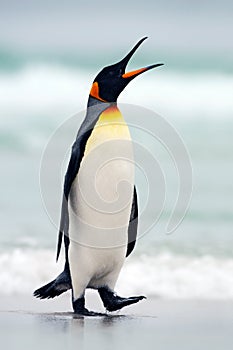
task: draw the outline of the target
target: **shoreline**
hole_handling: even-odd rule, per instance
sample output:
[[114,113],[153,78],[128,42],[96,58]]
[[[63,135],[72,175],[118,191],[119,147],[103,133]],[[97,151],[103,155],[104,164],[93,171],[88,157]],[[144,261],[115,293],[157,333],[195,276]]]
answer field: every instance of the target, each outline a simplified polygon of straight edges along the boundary
[[[25,297],[2,297],[0,301],[0,323],[2,348],[16,349],[31,348],[35,350],[53,348],[57,350],[67,348],[76,350],[78,346],[82,349],[132,349],[150,348],[179,350],[184,349],[210,349],[230,349],[233,341],[232,329],[233,321],[232,311],[233,301],[178,300],[154,299],[149,298],[143,302],[124,308],[119,312],[97,317],[82,317],[73,314],[69,295],[65,295],[54,300],[43,301]],[[87,307],[92,310],[104,312],[98,296],[93,293],[89,293]]]
[[[107,314],[118,314],[128,316],[132,315],[150,317],[158,317],[159,314],[164,312],[168,315],[170,308],[175,309],[176,313],[179,313],[179,308],[183,309],[196,316],[202,314],[209,314],[210,312],[219,316],[222,312],[226,312],[233,307],[233,300],[209,299],[210,300],[200,299],[169,299],[152,297],[148,296],[147,298],[135,304],[126,307],[116,312]],[[40,314],[53,313],[68,313],[72,314],[71,293],[68,292],[54,299],[40,299],[36,298],[31,295],[25,295],[0,296],[0,313],[6,312],[25,313],[36,313]],[[101,300],[97,292],[92,290],[86,290],[86,307],[91,310],[104,313],[106,313]]]

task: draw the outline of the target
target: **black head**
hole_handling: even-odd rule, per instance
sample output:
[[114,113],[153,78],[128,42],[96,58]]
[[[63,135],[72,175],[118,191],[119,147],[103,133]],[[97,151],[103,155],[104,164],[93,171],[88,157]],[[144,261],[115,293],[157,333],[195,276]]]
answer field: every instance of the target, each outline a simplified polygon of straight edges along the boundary
[[132,80],[137,76],[144,72],[156,67],[163,65],[164,64],[154,64],[147,67],[143,68],[133,71],[127,73],[125,72],[127,64],[134,53],[137,49],[147,37],[145,37],[140,40],[126,56],[119,62],[110,66],[103,68],[101,72],[97,75],[94,81],[89,95],[95,98],[104,102],[115,102],[120,94],[128,84]]

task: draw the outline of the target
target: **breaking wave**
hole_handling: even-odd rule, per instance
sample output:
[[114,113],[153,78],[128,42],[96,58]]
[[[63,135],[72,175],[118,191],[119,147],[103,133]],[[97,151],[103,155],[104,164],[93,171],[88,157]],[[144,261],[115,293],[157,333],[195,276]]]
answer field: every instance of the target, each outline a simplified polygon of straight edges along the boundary
[[[178,255],[168,252],[164,252],[154,256],[142,255],[136,258],[132,257],[127,260],[123,268],[117,284],[116,289],[120,294],[144,294],[150,297],[157,297],[171,299],[233,299],[233,259],[229,258],[218,258],[210,256],[191,257],[182,255]],[[61,270],[63,265],[62,260],[56,265],[54,253],[49,250],[23,250],[17,249],[7,253],[1,253],[0,258],[0,282],[1,286],[0,295],[31,295],[34,289],[54,278]]]

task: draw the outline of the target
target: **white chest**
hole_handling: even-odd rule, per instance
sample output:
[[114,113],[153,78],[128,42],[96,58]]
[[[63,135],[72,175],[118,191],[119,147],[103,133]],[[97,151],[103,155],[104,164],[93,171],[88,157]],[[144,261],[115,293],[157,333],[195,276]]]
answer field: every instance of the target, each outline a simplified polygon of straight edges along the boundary
[[79,172],[71,188],[69,204],[70,226],[70,234],[74,240],[87,246],[100,248],[104,247],[111,248],[127,245],[127,233],[132,201],[134,182],[134,171],[132,142],[128,128],[122,116],[118,110],[103,112],[98,121],[87,143],[83,159],[80,166]]

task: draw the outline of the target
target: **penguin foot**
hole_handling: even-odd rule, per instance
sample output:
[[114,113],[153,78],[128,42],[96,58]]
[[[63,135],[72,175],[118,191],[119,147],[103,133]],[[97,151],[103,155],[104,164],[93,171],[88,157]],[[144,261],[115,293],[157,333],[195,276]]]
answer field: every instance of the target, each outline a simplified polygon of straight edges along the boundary
[[82,297],[74,301],[73,302],[73,308],[74,312],[76,315],[85,316],[105,316],[105,314],[100,313],[92,311],[89,311],[89,310],[85,308],[85,301],[84,297]]
[[127,298],[120,297],[118,296],[112,291],[108,288],[107,287],[103,287],[98,289],[99,293],[104,305],[107,310],[108,311],[113,312],[111,311],[116,311],[124,307],[138,302],[143,299],[147,299],[146,298],[145,296],[135,296]]
[[89,316],[93,317],[100,316],[106,316],[106,314],[96,312],[92,311],[87,310],[89,309],[84,308],[82,311],[76,312],[75,311],[75,315],[80,316]]

